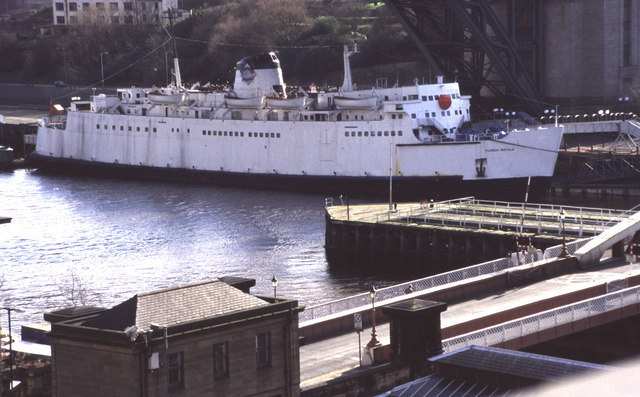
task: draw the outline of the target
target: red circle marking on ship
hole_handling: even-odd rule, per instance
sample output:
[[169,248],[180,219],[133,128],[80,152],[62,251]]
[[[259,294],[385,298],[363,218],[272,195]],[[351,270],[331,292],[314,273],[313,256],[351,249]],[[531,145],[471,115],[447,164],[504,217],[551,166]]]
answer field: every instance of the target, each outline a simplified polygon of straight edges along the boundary
[[449,95],[443,94],[444,95],[440,95],[438,99],[439,107],[440,105],[441,109],[446,110],[450,107],[452,103],[451,99]]

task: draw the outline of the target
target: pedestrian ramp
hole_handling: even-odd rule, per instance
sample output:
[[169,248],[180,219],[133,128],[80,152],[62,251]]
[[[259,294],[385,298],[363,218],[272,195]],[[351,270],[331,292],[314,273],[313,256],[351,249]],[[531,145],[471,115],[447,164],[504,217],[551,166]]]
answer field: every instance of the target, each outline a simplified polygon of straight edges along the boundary
[[584,245],[575,251],[574,255],[578,258],[581,267],[589,267],[597,264],[603,256],[607,250],[612,249],[612,256],[624,256],[624,250],[623,245],[626,240],[631,240],[636,233],[640,230],[640,213],[635,213],[615,224],[590,240]]

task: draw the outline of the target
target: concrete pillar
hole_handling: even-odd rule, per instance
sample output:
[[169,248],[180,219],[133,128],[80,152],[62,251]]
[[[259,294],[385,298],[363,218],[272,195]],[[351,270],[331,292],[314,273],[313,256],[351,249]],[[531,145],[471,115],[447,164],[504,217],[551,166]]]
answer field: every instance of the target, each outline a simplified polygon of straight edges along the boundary
[[391,353],[394,358],[408,361],[410,368],[410,378],[414,379],[424,375],[428,369],[426,358],[442,353],[442,345],[440,313],[447,309],[447,303],[418,299],[411,299],[401,302],[382,307],[382,312],[391,318],[391,333],[390,337],[391,345]]
[[426,250],[425,232],[422,230],[417,230],[416,235],[416,245],[415,264],[414,269],[416,273],[421,273],[422,269],[422,264],[425,262],[426,258],[425,252]]
[[617,258],[623,258],[625,257],[624,250],[624,241],[619,241],[619,242],[613,245],[612,248],[612,257]]

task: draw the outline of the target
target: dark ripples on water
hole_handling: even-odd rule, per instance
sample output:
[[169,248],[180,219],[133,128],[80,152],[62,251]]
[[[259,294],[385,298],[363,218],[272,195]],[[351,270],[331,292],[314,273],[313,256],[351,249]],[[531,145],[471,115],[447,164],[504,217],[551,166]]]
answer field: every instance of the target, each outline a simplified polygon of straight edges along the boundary
[[[68,305],[68,295],[60,291],[74,279],[82,280],[103,306],[109,307],[131,297],[136,293],[229,275],[256,279],[255,294],[272,296],[271,277],[274,273],[279,280],[277,295],[298,300],[302,305],[312,305],[367,291],[370,282],[382,287],[398,280],[379,280],[335,275],[329,271],[324,252],[324,196],[188,185],[52,176],[18,170],[11,173],[0,173],[0,215],[13,218],[12,223],[0,225],[0,305],[20,308],[26,312],[14,314],[14,331],[18,331],[20,323],[42,321],[43,312]],[[551,198],[544,201],[565,204],[580,204],[592,207],[631,208],[638,203],[637,197],[625,200]],[[0,318],[6,322],[5,311]]]

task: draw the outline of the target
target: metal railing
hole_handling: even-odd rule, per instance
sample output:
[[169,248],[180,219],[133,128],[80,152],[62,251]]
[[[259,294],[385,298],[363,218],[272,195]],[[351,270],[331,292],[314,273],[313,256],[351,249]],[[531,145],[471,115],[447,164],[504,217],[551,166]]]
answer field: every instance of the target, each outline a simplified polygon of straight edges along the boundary
[[521,226],[526,230],[531,230],[540,233],[544,231],[562,233],[560,210],[564,209],[566,213],[566,233],[579,236],[599,234],[623,217],[631,214],[636,211],[583,207],[566,206],[554,204],[528,204],[511,202],[478,200],[472,197],[458,199],[439,202],[424,202],[419,205],[403,208],[396,211],[386,211],[378,212],[376,216],[376,222],[408,222],[428,224],[480,227],[490,226],[495,227],[499,230],[520,230]]
[[453,351],[473,345],[488,346],[494,346],[515,339],[567,324],[599,314],[618,309],[623,307],[640,303],[640,287],[633,287],[627,289],[546,311],[467,334],[445,340],[442,344],[445,352]]
[[66,127],[66,116],[46,116],[41,119],[39,123],[41,125],[48,128],[65,129]]
[[[639,209],[640,205],[628,210],[621,210],[590,207],[580,207],[551,204],[543,204],[531,203],[526,205],[514,202],[478,200],[474,196],[436,202],[423,201],[419,204],[398,209],[382,211],[376,210],[362,211],[362,207],[352,206],[358,208],[357,213],[353,218],[361,222],[400,222],[455,226],[480,227],[490,226],[499,230],[520,230],[522,224],[525,231],[534,231],[538,233],[544,231],[561,234],[562,226],[560,211],[565,210],[566,234],[581,237],[585,235],[597,235],[623,218],[631,215]],[[326,198],[325,207],[330,207],[338,205],[332,198]]]
[[[477,277],[496,273],[518,265],[509,258],[503,258],[476,265],[415,280],[406,282],[377,290],[376,299],[376,305],[385,305],[395,298],[406,295],[411,284],[413,292],[421,291]],[[372,303],[368,291],[360,294],[326,303],[306,307],[304,311],[300,313],[299,318],[300,324],[307,321],[321,321],[321,319],[352,311],[367,310]],[[590,239],[584,239],[567,243],[567,249],[571,254],[584,245]],[[549,247],[542,256],[546,258],[552,258],[546,253],[552,250],[556,257],[562,251],[562,246]],[[534,263],[534,255],[525,254],[524,263]]]

